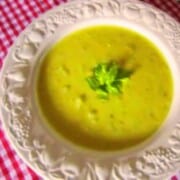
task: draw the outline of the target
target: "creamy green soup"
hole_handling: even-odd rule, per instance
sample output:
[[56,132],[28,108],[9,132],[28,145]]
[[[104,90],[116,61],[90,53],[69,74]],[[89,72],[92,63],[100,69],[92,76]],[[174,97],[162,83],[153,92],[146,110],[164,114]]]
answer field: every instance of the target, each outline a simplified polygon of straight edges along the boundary
[[[140,34],[124,28],[113,26],[97,26],[79,30],[67,36],[56,44],[48,53],[43,60],[39,68],[36,87],[36,96],[39,108],[43,116],[45,123],[61,137],[63,137],[75,144],[89,149],[102,150],[119,150],[136,145],[144,141],[159,129],[167,115],[171,104],[173,87],[171,73],[164,57],[154,44]],[[86,78],[92,73],[92,69],[100,63],[106,63],[110,61],[116,62],[122,68],[134,71],[129,78],[128,82],[123,85],[122,90],[119,94],[109,94],[107,99],[100,98],[87,82]]]

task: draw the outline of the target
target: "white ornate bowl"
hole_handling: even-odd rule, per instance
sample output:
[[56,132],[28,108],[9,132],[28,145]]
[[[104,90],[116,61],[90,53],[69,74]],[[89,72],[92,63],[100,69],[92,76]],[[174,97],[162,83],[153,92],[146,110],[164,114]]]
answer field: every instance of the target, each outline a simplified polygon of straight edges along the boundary
[[[62,5],[46,13],[32,23],[21,35],[17,40],[11,49],[6,59],[0,78],[1,83],[0,88],[0,104],[1,116],[4,128],[8,136],[9,140],[17,152],[28,165],[43,177],[51,180],[55,179],[90,180],[117,180],[121,179],[126,180],[149,179],[165,179],[180,167],[180,112],[178,108],[180,107],[180,25],[174,20],[164,13],[144,3],[133,0],[91,0],[81,1],[78,0]],[[62,38],[69,33],[80,28],[97,25],[108,24],[122,26],[132,29],[144,35],[156,44],[161,50],[165,56],[171,69],[174,82],[174,97],[170,112],[165,122],[159,131],[149,140],[133,149],[127,151],[115,152],[99,152],[82,149],[74,146],[68,142],[58,140],[41,121],[34,98],[34,79],[38,64],[51,45]]]

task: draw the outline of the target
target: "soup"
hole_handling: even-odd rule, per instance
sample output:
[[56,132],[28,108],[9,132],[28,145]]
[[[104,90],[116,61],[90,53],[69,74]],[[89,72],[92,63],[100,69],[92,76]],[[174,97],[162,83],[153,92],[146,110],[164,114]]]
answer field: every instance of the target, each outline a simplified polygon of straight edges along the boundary
[[[110,150],[120,150],[134,146],[142,142],[151,136],[160,128],[168,113],[172,99],[173,86],[171,73],[169,67],[159,49],[147,39],[141,35],[128,29],[116,26],[95,26],[79,30],[70,34],[57,43],[47,54],[40,65],[37,77],[36,92],[36,96],[39,108],[44,120],[49,127],[61,137],[81,147],[90,149],[107,151]],[[91,87],[86,78],[93,77],[93,70],[99,65],[104,65],[109,63],[113,63],[120,68],[129,72],[127,83],[122,83],[120,88],[118,87],[119,93],[112,94],[105,90],[107,97],[100,97],[96,90]]]

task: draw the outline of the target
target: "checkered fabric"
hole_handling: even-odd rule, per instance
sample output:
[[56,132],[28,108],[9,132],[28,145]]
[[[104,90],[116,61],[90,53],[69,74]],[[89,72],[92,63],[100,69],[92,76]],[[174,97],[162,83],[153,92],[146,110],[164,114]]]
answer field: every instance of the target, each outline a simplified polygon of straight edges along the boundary
[[[44,12],[62,3],[66,2],[66,0],[0,0],[0,68],[2,67],[4,59],[7,54],[8,50],[12,44],[24,28],[34,19]],[[18,156],[14,151],[8,142],[3,131],[2,127],[0,122],[0,180],[37,180],[42,179],[28,167],[24,163]],[[176,0],[144,0],[144,1],[153,5],[161,9],[166,12],[180,22],[180,3],[177,3]],[[173,175],[172,180],[180,180],[180,175],[178,174],[174,176]]]

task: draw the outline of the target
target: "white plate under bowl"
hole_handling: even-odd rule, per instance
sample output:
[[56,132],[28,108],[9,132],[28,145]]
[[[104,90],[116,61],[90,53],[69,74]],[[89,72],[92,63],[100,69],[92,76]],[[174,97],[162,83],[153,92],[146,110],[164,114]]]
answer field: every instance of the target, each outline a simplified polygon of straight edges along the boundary
[[[49,11],[31,23],[25,31],[21,34],[12,47],[5,61],[0,77],[0,97],[0,109],[3,126],[10,142],[14,147],[16,151],[27,164],[40,175],[46,179],[81,180],[118,180],[157,179],[161,180],[166,178],[176,171],[180,169],[180,110],[179,112],[180,103],[180,24],[163,12],[147,4],[134,0],[77,0],[62,5]],[[122,26],[134,30],[150,39],[162,52],[166,58],[172,73],[174,85],[174,93],[172,105],[168,116],[165,122],[157,133],[144,143],[134,148],[125,151],[107,152],[101,152],[83,149],[74,145],[64,140],[60,140],[43,124],[34,99],[34,84],[36,71],[39,63],[48,50],[54,43],[75,30],[89,26],[94,26],[97,25],[111,25]]]

